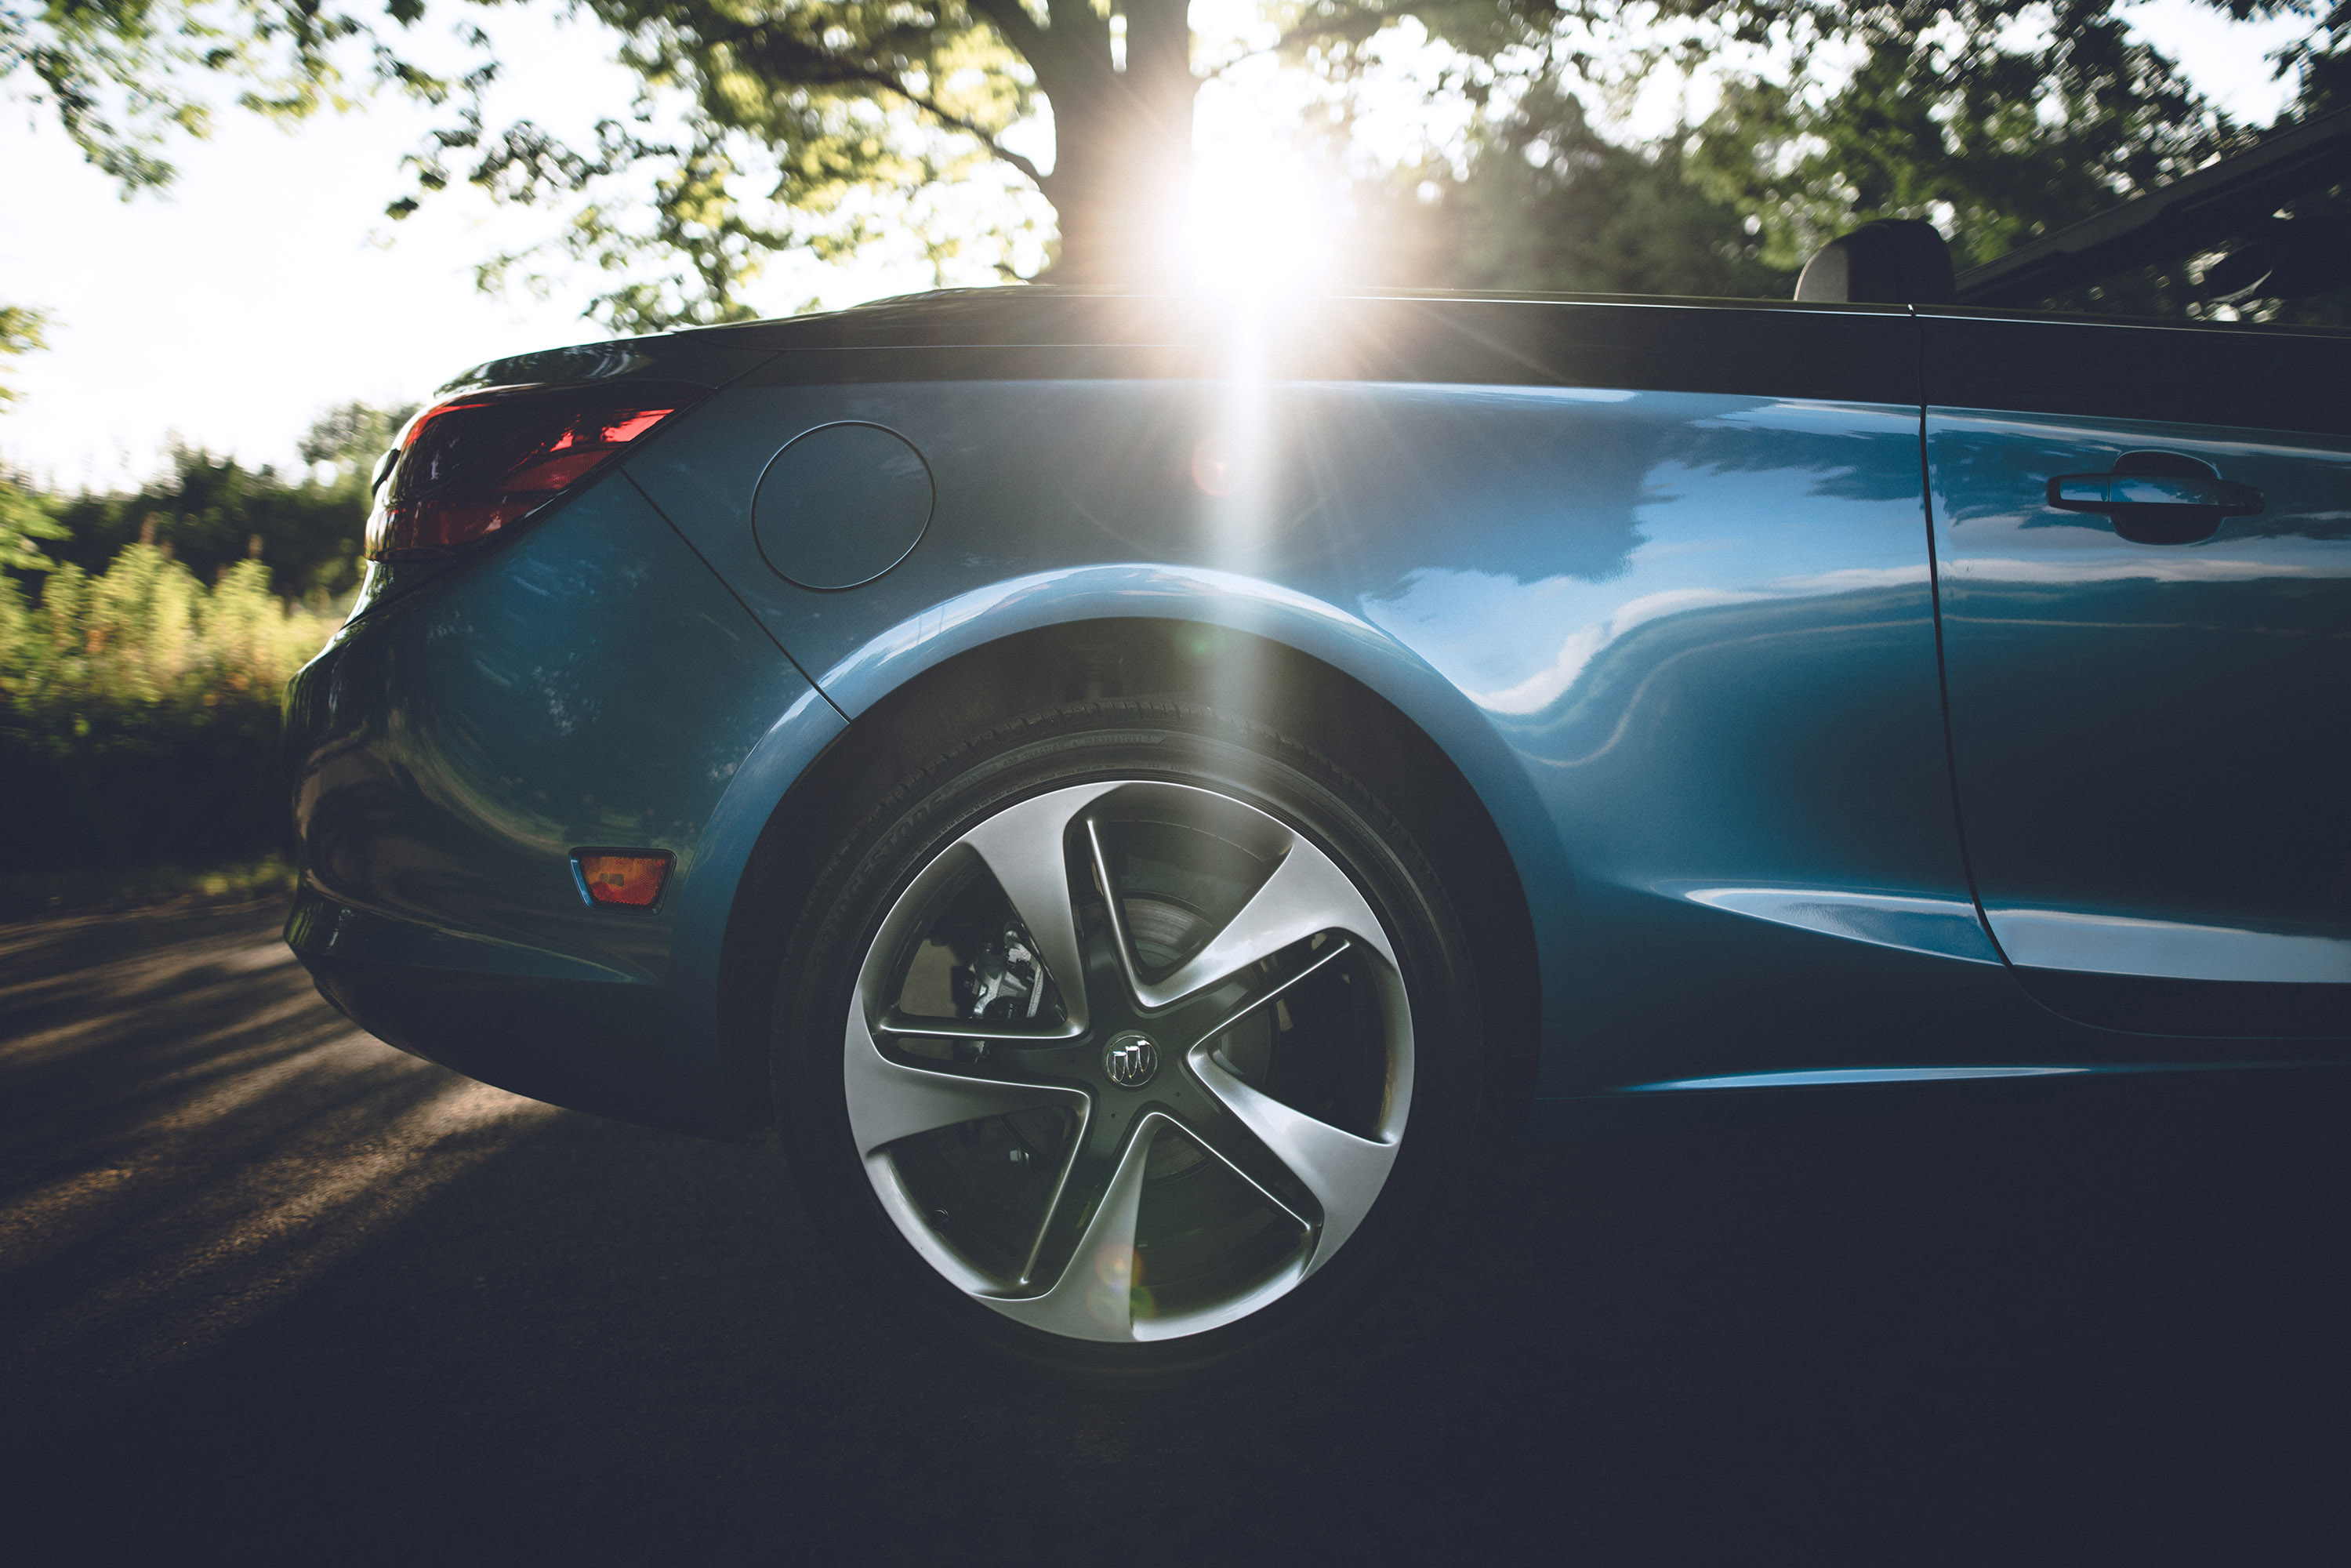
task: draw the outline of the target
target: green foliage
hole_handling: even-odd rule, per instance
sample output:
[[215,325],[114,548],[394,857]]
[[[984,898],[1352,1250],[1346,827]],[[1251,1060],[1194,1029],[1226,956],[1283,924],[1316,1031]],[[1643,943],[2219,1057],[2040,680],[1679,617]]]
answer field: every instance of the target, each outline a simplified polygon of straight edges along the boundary
[[[13,475],[0,471],[0,570],[37,569],[49,564],[37,541],[66,538],[67,531],[56,519],[50,503]],[[0,304],[0,362],[46,348],[46,312]],[[0,410],[5,410],[19,396],[5,379],[0,379]]]
[[298,444],[298,454],[304,463],[332,465],[348,476],[371,476],[378,460],[391,447],[403,424],[419,410],[415,403],[390,410],[354,401],[331,407],[319,417]]
[[[743,298],[771,252],[798,247],[837,260],[886,235],[913,237],[940,276],[959,258],[1003,276],[1034,270],[1043,256],[1040,210],[1018,190],[1024,182],[1061,209],[1065,239],[1081,212],[1112,198],[1083,174],[1092,147],[1112,152],[1132,139],[1137,42],[1125,84],[1111,69],[1109,17],[1088,0],[1050,0],[1043,25],[1016,0],[786,0],[753,6],[730,0],[584,0],[582,7],[621,37],[620,58],[644,84],[631,114],[599,122],[592,145],[570,146],[530,120],[494,131],[470,101],[413,162],[418,192],[392,205],[396,217],[461,178],[500,201],[562,210],[558,234],[541,247],[496,257],[482,269],[483,284],[542,286],[545,265],[585,266],[611,278],[591,313],[617,331],[638,331],[741,319],[752,313]],[[1040,88],[1053,91],[1062,155],[1051,174],[1002,142],[1003,132],[1036,109]],[[1126,0],[1126,11],[1172,12],[1181,20],[1183,0]],[[1182,123],[1162,128],[1188,139],[1190,76],[1186,66]]]
[[278,759],[279,706],[286,680],[325,642],[340,617],[287,604],[271,593],[267,568],[251,559],[229,568],[211,588],[156,547],[132,544],[98,576],[69,563],[47,574],[37,600],[29,600],[15,580],[0,576],[0,789],[15,846],[12,869],[19,873],[90,864],[197,863],[252,855],[281,846],[286,831]]
[[2313,16],[2315,23],[2309,34],[2287,46],[2278,57],[2277,70],[2282,74],[2292,70],[2300,74],[2299,99],[2291,119],[2306,120],[2351,105],[2351,5],[2340,0],[2211,0],[2235,18],[2297,12]]
[[1736,81],[1695,137],[1692,168],[1708,192],[1760,221],[1767,260],[1792,268],[1837,233],[1877,217],[1927,218],[1946,231],[1961,270],[2185,173],[2244,141],[2239,129],[2199,98],[2171,61],[2131,37],[2125,22],[2099,0],[2066,8],[2044,34],[2018,33],[2026,6],[2014,0],[1974,0],[1952,5],[1877,5],[1843,12],[1843,37],[1863,51],[1849,81],[1831,92],[1802,73],[1787,82]]
[[[131,495],[51,497],[0,475],[0,544],[14,535],[57,541],[55,560],[26,547],[0,562],[39,574],[35,588],[0,573],[0,819],[10,825],[14,848],[0,903],[81,896],[140,866],[150,890],[226,894],[284,882],[283,862],[253,862],[283,852],[287,827],[279,758],[279,706],[285,682],[325,641],[341,618],[331,603],[352,588],[372,462],[408,413],[351,403],[329,412],[301,444],[306,462],[332,467],[331,476],[292,482],[191,449],[175,452],[172,474]],[[271,591],[274,570],[306,603],[288,603]],[[175,867],[240,865],[196,873]]]
[[[2114,0],[2083,0],[2053,9],[2022,0],[1886,0],[1856,5],[1771,0],[1727,6],[1667,0],[1645,7],[1579,7],[1571,19],[1588,28],[1616,14],[1611,51],[1558,32],[1528,57],[1526,89],[1478,123],[1466,174],[1422,176],[1423,278],[1474,286],[1785,297],[1802,263],[1828,239],[1876,217],[1926,218],[1949,236],[1962,271],[2252,144],[2256,135],[2204,102],[2172,62],[2132,35]],[[2049,300],[2053,308],[2333,320],[2343,314],[2341,298],[2280,306],[2225,298],[2203,280],[2216,257],[2184,256]],[[1689,71],[1710,66],[1723,86],[1719,108],[1642,150],[1610,145],[1585,123],[1578,94],[1588,89],[1618,106],[1659,71]],[[2338,5],[2287,57],[2304,71],[2305,103],[2324,90],[2351,7]],[[2237,16],[2307,7],[2211,0]]]
[[274,852],[256,857],[243,857],[223,863],[193,867],[176,862],[125,867],[86,867],[0,874],[0,915],[52,912],[63,907],[130,906],[191,901],[207,904],[238,904],[291,895],[299,882],[296,868],[285,854]]
[[[768,259],[788,247],[837,260],[884,236],[914,242],[937,276],[1032,276],[1045,256],[1046,207],[1057,221],[1055,281],[1149,281],[1174,253],[1166,233],[1200,76],[1229,62],[1198,58],[1182,0],[567,0],[612,33],[643,89],[576,147],[529,120],[496,129],[484,120],[480,96],[500,70],[486,36],[461,24],[476,60],[456,78],[436,77],[405,58],[398,37],[425,15],[423,0],[338,12],[311,0],[52,0],[37,12],[0,10],[0,75],[51,105],[90,156],[131,188],[169,178],[158,139],[172,127],[201,134],[208,110],[187,84],[208,74],[238,84],[247,107],[287,117],[345,99],[333,56],[367,53],[369,86],[391,84],[455,112],[413,162],[415,189],[391,207],[396,216],[456,182],[560,214],[546,244],[486,261],[480,280],[546,287],[549,270],[588,268],[606,281],[590,314],[622,333],[738,319]],[[1984,259],[2244,143],[2247,135],[2195,99],[2168,61],[2132,39],[2118,0],[1273,0],[1282,57],[1326,68],[1409,16],[1472,65],[1450,72],[1444,90],[1516,108],[1494,127],[1503,141],[1549,118],[1560,134],[1520,142],[1583,149],[1580,166],[1485,159],[1456,204],[1492,242],[1458,261],[1462,276],[1701,286],[1746,293],[1854,223],[1879,215],[1927,216],[1954,234],[1962,264]],[[1719,112],[1634,163],[1604,154],[1562,118],[1579,93],[1614,91],[1645,70],[1771,59],[1798,61],[1794,75],[1733,69]],[[2304,0],[2204,0],[2232,16],[2303,14],[2312,28],[2282,59],[2303,75],[2305,113],[2339,100],[2351,80],[2351,5]],[[1055,154],[1023,157],[1007,135],[1050,104]],[[2178,304],[2179,278],[2125,285],[2110,303]],[[1549,214],[1551,196],[1607,229],[1590,238]],[[1843,86],[1802,68],[1818,57],[1861,63]],[[1751,235],[1721,233],[1721,208],[1755,224]],[[1532,232],[1502,235],[1513,205]]]
[[[399,82],[425,96],[446,93],[449,85],[413,68],[383,47],[371,18],[326,8],[316,0],[44,0],[24,8],[0,5],[0,81],[12,94],[50,110],[84,155],[129,191],[168,184],[175,172],[163,152],[170,134],[206,135],[215,106],[201,89],[208,81],[232,88],[237,106],[275,119],[297,120],[322,107],[348,105],[347,81],[332,57],[346,41],[372,45],[373,78]],[[382,20],[403,28],[423,16],[423,0],[388,0]]]
[[205,581],[252,559],[260,562],[286,596],[317,604],[346,595],[357,587],[372,466],[413,409],[385,410],[353,402],[330,410],[318,420],[298,447],[306,463],[332,467],[327,478],[309,473],[290,478],[266,465],[256,470],[193,447],[173,447],[169,473],[133,492],[58,497],[21,496],[52,522],[53,556],[89,571],[100,570],[129,545],[144,543],[164,551]]
[[256,560],[240,561],[208,589],[187,567],[152,546],[135,544],[124,549],[104,572],[92,576],[70,562],[47,574],[37,601],[29,602],[12,580],[0,579],[0,690],[10,734],[64,755],[94,735],[131,736],[150,728],[183,728],[257,703],[274,710],[286,679],[318,649],[339,618],[284,602],[271,592],[268,569]]
[[1613,144],[1592,129],[1580,100],[1550,82],[1527,91],[1509,114],[1485,129],[1463,178],[1439,178],[1413,220],[1442,241],[1424,247],[1426,278],[1455,287],[1734,298],[1785,297],[1792,287],[1794,270],[1765,260],[1763,244],[1735,208],[1707,194],[1689,179],[1678,140],[1646,151]]
[[[1045,254],[1040,195],[1057,221],[1048,277],[1058,283],[1164,282],[1179,252],[1173,232],[1201,71],[1184,0],[582,0],[582,7],[622,37],[621,58],[644,84],[631,115],[601,121],[590,146],[570,146],[529,121],[493,131],[470,105],[413,161],[419,192],[393,204],[395,216],[462,179],[503,202],[544,205],[564,214],[557,236],[534,250],[497,257],[481,270],[483,284],[544,287],[548,264],[590,267],[611,280],[590,313],[618,331],[733,320],[750,313],[744,296],[773,251],[795,246],[836,260],[885,235],[915,240],[936,275],[1034,276]],[[1563,16],[1616,9],[1577,0],[1313,0],[1274,5],[1286,57],[1349,47],[1412,16],[1455,47],[1482,58],[1541,41]],[[1007,142],[1007,132],[1050,103],[1054,155],[1033,162]]]
[[70,530],[57,519],[55,502],[7,473],[0,473],[0,570],[40,570],[53,564],[37,542],[68,538]]
[[[66,538],[68,532],[56,518],[52,503],[15,476],[0,470],[0,570],[40,569],[50,564],[37,542]],[[46,314],[23,308],[0,305],[0,361],[45,348]],[[4,410],[18,396],[5,380],[0,380],[0,410]]]
[[[0,361],[47,348],[45,333],[47,317],[45,312],[20,307],[0,305]],[[18,395],[5,380],[0,380],[0,408],[6,408]]]
[[261,563],[292,597],[317,600],[342,595],[356,587],[360,564],[359,553],[367,509],[364,473],[341,472],[329,484],[306,478],[291,483],[266,465],[256,471],[195,448],[179,447],[172,451],[171,473],[134,492],[50,499],[48,503],[66,538],[51,553],[86,571],[99,570],[127,547],[144,543],[169,553],[201,580],[211,580],[248,561]]
[[[2173,61],[2135,37],[2115,0],[2079,0],[2053,10],[2021,0],[1969,0],[1932,5],[1897,0],[1817,12],[1811,5],[1779,7],[1781,36],[1799,46],[1835,37],[1860,52],[1856,68],[1833,90],[1802,69],[1785,79],[1740,78],[1689,141],[1689,166],[1701,186],[1758,224],[1767,262],[1792,267],[1835,234],[1875,217],[1926,218],[1948,236],[1961,272],[2255,144],[2261,133],[2217,110],[2196,92]],[[2159,317],[2341,320],[2351,291],[2270,300],[2231,282],[2219,254],[2176,256],[2043,300],[2044,308]],[[2342,70],[2351,5],[2335,5],[2321,18],[2313,5],[2258,0],[2208,0],[2234,17],[2295,12],[2312,18],[2311,31],[2283,53],[2278,68],[2302,71],[2303,100],[2285,119],[2324,109]],[[2294,202],[2295,217],[2319,220],[2295,233],[2298,241],[2335,232],[2351,218],[2340,191]]]

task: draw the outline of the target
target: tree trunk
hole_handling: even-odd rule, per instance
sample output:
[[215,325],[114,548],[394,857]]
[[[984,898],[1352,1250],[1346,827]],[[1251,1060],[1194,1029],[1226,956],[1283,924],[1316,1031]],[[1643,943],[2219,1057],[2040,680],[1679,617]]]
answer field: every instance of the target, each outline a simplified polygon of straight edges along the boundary
[[1182,224],[1197,81],[1191,72],[1187,0],[1123,0],[1127,26],[1125,70],[1113,69],[1107,23],[1082,0],[1055,0],[1052,28],[1020,41],[1055,115],[1055,169],[1041,183],[1058,215],[1061,241],[1057,259],[1040,282],[1169,287],[1183,280]]

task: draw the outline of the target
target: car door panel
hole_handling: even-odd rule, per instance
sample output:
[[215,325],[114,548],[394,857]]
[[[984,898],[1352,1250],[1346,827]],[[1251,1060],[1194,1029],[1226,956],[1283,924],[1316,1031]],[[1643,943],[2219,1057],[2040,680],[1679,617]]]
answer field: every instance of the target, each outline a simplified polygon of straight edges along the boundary
[[[2030,989],[2061,1012],[2106,1027],[2168,1034],[2334,1035],[2351,1031],[2351,812],[2343,809],[2342,782],[2351,767],[2351,436],[2338,428],[2254,430],[2225,423],[2252,413],[2335,428],[2343,423],[2325,375],[2345,367],[2344,344],[2327,339],[2077,327],[2069,322],[1965,323],[1962,333],[1928,321],[1926,449],[1933,492],[1946,686],[1959,806],[1977,890],[1993,934]],[[2053,479],[2113,471],[2127,454],[2158,454],[2258,492],[2259,513],[2209,518],[2210,537],[2182,543],[2140,543],[2108,517],[2052,506]],[[1964,356],[1995,347],[2011,364],[2066,367],[2046,383],[2021,372],[2003,406],[1955,406],[1952,394],[1993,391]],[[2169,352],[2169,373],[2151,391],[2126,379],[2151,371],[2149,338]],[[2235,396],[2241,375],[2283,377]],[[2096,413],[2109,408],[2174,415],[2157,420]],[[2104,364],[2113,391],[2101,401],[2093,371]]]

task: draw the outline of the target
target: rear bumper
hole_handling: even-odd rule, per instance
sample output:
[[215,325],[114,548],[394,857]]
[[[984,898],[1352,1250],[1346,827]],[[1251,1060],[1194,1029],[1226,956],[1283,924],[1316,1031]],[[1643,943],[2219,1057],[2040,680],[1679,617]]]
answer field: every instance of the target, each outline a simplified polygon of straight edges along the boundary
[[647,1072],[647,1043],[664,1031],[668,1001],[658,988],[559,981],[394,965],[305,953],[301,957],[320,994],[353,1022],[385,1042],[485,1082],[550,1103],[627,1120],[717,1134],[743,1130],[753,1123],[747,1107],[730,1106],[721,1085],[692,1083],[674,1072]]
[[[617,475],[593,486],[556,517],[355,619],[288,688],[287,728],[303,884],[285,936],[327,998],[360,1027],[399,1048],[496,1085],[568,1107],[699,1133],[739,1133],[768,1114],[758,1041],[725,1039],[718,1018],[722,947],[745,862],[794,778],[842,726],[837,716],[630,482]],[[651,912],[588,904],[572,872],[571,851],[584,845],[646,847],[675,857],[660,904]]]

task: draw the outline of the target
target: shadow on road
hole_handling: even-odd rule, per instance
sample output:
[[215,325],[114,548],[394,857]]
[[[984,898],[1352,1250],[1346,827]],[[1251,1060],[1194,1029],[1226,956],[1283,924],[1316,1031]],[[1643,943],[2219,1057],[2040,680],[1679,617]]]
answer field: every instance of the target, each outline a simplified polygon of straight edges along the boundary
[[2330,1540],[2344,1495],[2344,1089],[2331,1077],[2220,1077],[1622,1110],[1570,1144],[1531,1148],[1494,1193],[1480,1263],[1430,1282],[1417,1335],[1353,1372],[1194,1396],[1084,1396],[979,1378],[906,1335],[838,1272],[766,1149],[703,1143],[539,1107],[382,1048],[327,1010],[275,941],[276,910],[156,913],[0,927],[0,1453],[14,1561],[1242,1563],[1318,1560],[2082,1562],[2255,1559]]

